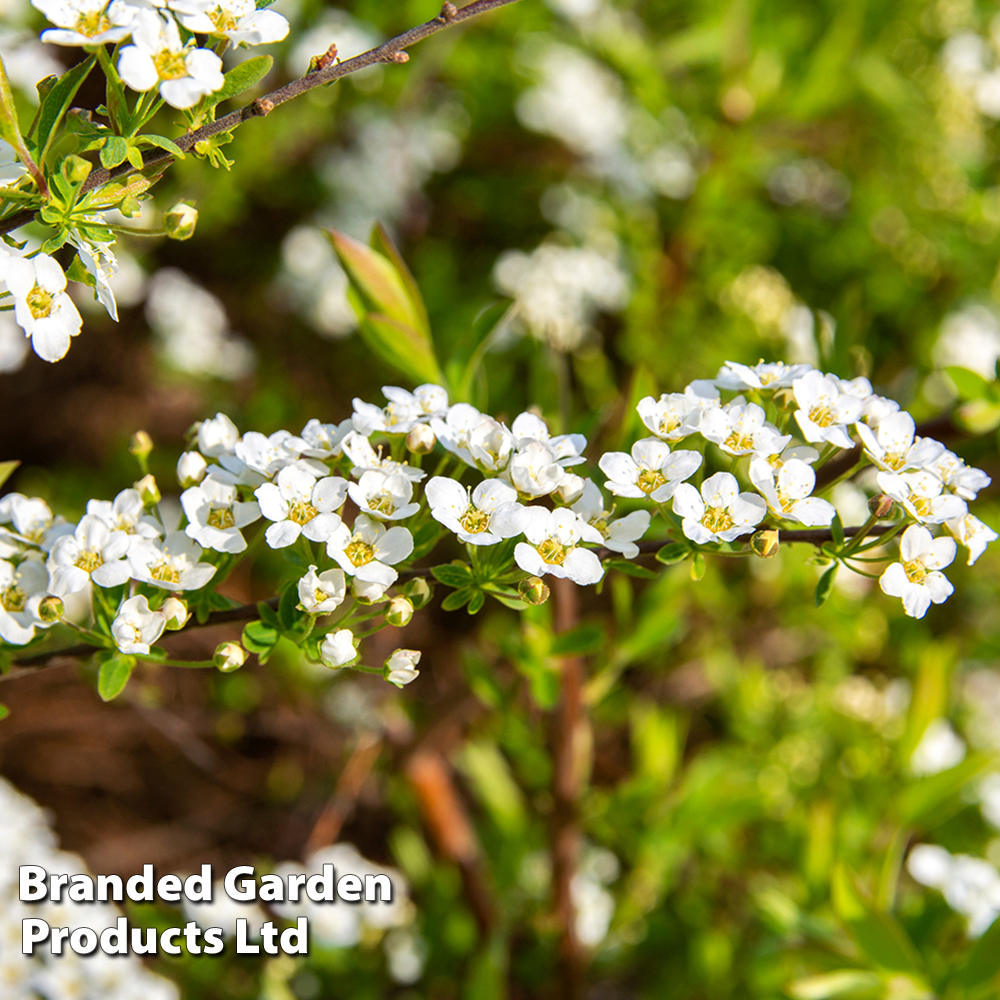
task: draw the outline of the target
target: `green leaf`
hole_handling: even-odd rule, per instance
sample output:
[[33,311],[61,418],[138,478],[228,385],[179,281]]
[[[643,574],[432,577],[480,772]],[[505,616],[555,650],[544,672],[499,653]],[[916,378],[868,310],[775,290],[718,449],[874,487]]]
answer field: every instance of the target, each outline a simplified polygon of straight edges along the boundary
[[242,634],[242,643],[248,651],[257,655],[261,663],[266,663],[270,657],[280,637],[278,630],[266,624],[262,621],[256,621],[246,624]]
[[1000,919],[996,919],[975,943],[969,953],[964,965],[958,974],[958,981],[965,989],[971,991],[986,985],[995,979],[1000,971]]
[[485,601],[485,595],[482,590],[476,589],[473,594],[468,603],[467,611],[471,615],[478,613],[484,605]]
[[844,545],[844,530],[841,517],[838,511],[835,516],[831,524],[831,532],[833,541],[838,549]]
[[447,586],[458,588],[470,585],[474,579],[471,569],[467,564],[456,560],[451,563],[432,567],[430,571],[437,580]]
[[690,557],[692,551],[689,545],[683,542],[669,542],[656,552],[656,560],[665,565],[673,565],[681,562]]
[[118,654],[114,654],[100,665],[98,676],[98,692],[101,699],[106,702],[114,700],[124,689],[136,664],[135,657]]
[[645,567],[638,565],[627,560],[617,560],[609,561],[605,563],[606,568],[615,570],[629,576],[646,579],[656,578],[657,574],[653,571]]
[[848,927],[866,957],[877,967],[892,972],[897,972],[922,977],[918,954],[907,934],[891,915],[878,910],[868,895],[857,882],[856,876],[843,864],[838,864],[833,874],[831,895],[836,914]]
[[0,462],[0,488],[6,482],[21,463],[17,460]]
[[0,703],[0,720],[2,720],[9,716],[10,712],[9,708],[5,704]]
[[835,563],[823,573],[818,582],[814,594],[814,602],[817,607],[822,606],[828,599],[832,591],[836,574],[839,567],[839,563]]
[[28,151],[21,134],[16,108],[3,61],[0,56],[0,136],[15,149],[18,157],[34,178],[40,191],[44,193],[45,189],[44,180],[37,165]]
[[601,651],[606,641],[606,632],[603,626],[596,623],[585,623],[567,632],[561,633],[555,637],[550,650],[551,655],[556,656],[589,655]]
[[383,224],[380,222],[375,225],[371,240],[371,248],[384,255],[391,263],[407,294],[410,306],[417,321],[415,328],[430,336],[430,322],[420,290],[412,274]]
[[473,596],[477,591],[470,587],[465,587],[454,591],[446,597],[442,602],[442,609],[446,611],[451,611],[456,610],[461,607],[470,602]]
[[974,400],[984,398],[987,394],[990,383],[979,374],[968,369],[960,367],[946,367],[945,372],[954,385],[959,396],[963,401]]
[[983,755],[970,754],[958,765],[945,771],[923,778],[909,784],[899,797],[898,806],[900,822],[908,826],[923,824],[933,819],[938,821],[955,812],[964,805],[962,793],[967,784],[993,765],[992,759]]
[[261,80],[270,70],[274,59],[268,55],[262,55],[245,60],[226,73],[223,87],[206,97],[202,106],[205,109],[211,108],[248,90]]
[[143,169],[144,165],[144,160],[140,149],[133,145],[129,145],[126,150],[127,158],[130,164],[134,169],[139,170]]
[[48,93],[36,117],[35,140],[36,148],[42,151],[41,156],[43,160],[54,131],[71,105],[79,89],[95,62],[97,56],[90,56],[72,68],[61,77]]
[[145,135],[138,137],[137,141],[144,145],[148,145],[160,148],[170,153],[179,159],[184,159],[186,154],[177,144],[168,138],[157,135]]
[[257,609],[263,623],[279,632],[282,630],[282,622],[276,610],[270,607],[268,602],[258,602]]
[[883,996],[885,989],[882,977],[872,972],[846,969],[803,978],[790,984],[786,991],[796,1000],[834,1000],[834,998],[869,999],[874,1000]]
[[120,165],[126,158],[129,152],[128,142],[120,136],[113,136],[105,140],[100,150],[100,161],[105,168],[112,169]]
[[690,574],[692,580],[699,581],[704,577],[707,567],[706,561],[703,553],[697,550],[693,556]]

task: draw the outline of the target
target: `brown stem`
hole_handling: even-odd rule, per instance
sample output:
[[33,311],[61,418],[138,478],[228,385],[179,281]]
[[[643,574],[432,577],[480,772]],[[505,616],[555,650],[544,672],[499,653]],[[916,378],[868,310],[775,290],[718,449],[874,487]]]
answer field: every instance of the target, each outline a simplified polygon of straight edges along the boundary
[[[219,134],[233,130],[252,118],[264,116],[276,107],[322,85],[328,84],[373,65],[408,62],[407,48],[442,30],[518,0],[475,0],[461,9],[447,2],[437,17],[351,59],[329,64],[270,93],[253,101],[248,105],[202,127],[177,138],[176,145],[184,152],[190,151],[196,144]],[[135,168],[127,163],[113,169],[99,168],[92,171],[82,187],[81,194],[85,194],[120,176],[134,172]],[[0,234],[5,234],[31,221],[34,215],[33,209],[13,214],[0,222]],[[172,153],[155,147],[144,154],[143,169],[171,160]]]
[[[583,990],[584,954],[576,933],[572,886],[579,862],[581,836],[578,820],[578,804],[589,762],[589,734],[583,701],[584,667],[582,656],[572,655],[561,659],[561,697],[554,723],[554,804],[551,835],[553,906],[559,933],[559,953],[561,992],[564,1000],[578,1000]],[[567,579],[555,579],[553,586],[555,618],[554,626],[557,633],[573,629],[579,622],[578,593],[576,585]]]

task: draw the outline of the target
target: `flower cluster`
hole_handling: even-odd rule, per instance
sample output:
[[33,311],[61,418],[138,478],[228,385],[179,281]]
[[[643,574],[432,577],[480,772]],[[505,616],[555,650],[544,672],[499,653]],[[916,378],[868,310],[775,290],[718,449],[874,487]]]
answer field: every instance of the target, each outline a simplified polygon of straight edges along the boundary
[[[203,597],[248,552],[248,531],[288,557],[308,654],[329,666],[373,670],[400,687],[418,677],[419,651],[398,648],[381,668],[361,667],[359,624],[381,614],[383,626],[402,627],[429,598],[428,574],[457,590],[446,606],[479,610],[487,593],[515,608],[546,599],[545,575],[584,585],[598,584],[613,561],[635,558],[655,515],[664,523],[647,552],[672,540],[680,559],[704,552],[773,554],[775,540],[807,527],[830,543],[819,555],[864,572],[854,561],[888,563],[878,578],[885,593],[901,598],[907,614],[919,618],[953,591],[942,571],[964,546],[972,565],[997,534],[967,510],[989,478],[934,441],[917,435],[913,419],[861,379],[847,381],[805,366],[762,362],[753,368],[730,361],[713,380],[695,381],[682,392],[641,399],[637,412],[649,433],[626,452],[606,452],[595,462],[604,482],[583,476],[588,441],[579,433],[555,434],[536,412],[523,412],[508,425],[464,402],[452,403],[441,386],[385,387],[386,406],[355,399],[352,416],[338,424],[310,420],[300,432],[242,433],[224,413],[197,424],[178,463],[180,524],[165,521],[156,484],[149,476],[111,501],[92,500],[77,524],[57,519],[44,501],[12,493],[0,500],[0,639],[23,646],[55,622],[68,620],[64,602],[93,607],[95,626],[106,620],[104,644],[130,656],[148,656],[164,630],[184,627],[190,601],[205,607]],[[849,476],[866,464],[877,488],[869,523],[845,530],[833,502],[817,494],[817,469],[846,450],[857,461]],[[411,565],[449,537],[466,548],[470,563],[418,570]],[[238,645],[217,655],[219,669],[236,669],[246,657]],[[421,465],[437,449],[436,470],[429,478]],[[619,514],[608,493],[632,509]]]

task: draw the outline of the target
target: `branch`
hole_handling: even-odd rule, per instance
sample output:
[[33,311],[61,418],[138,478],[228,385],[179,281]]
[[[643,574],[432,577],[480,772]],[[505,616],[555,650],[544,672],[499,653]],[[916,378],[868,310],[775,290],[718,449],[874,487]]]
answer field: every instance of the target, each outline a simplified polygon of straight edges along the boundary
[[[322,67],[252,102],[248,105],[175,140],[182,151],[189,152],[196,144],[221,133],[231,131],[253,118],[265,116],[276,107],[317,87],[331,83],[373,65],[408,62],[409,55],[404,50],[442,30],[519,0],[475,0],[461,9],[449,2],[445,3],[439,16],[353,58]],[[82,187],[81,194],[85,194],[122,175],[136,172],[127,162],[113,169],[100,168],[93,170]],[[36,213],[29,209],[10,216],[0,222],[0,234],[5,234],[31,221]],[[173,159],[171,152],[155,148],[143,155],[143,170]]]

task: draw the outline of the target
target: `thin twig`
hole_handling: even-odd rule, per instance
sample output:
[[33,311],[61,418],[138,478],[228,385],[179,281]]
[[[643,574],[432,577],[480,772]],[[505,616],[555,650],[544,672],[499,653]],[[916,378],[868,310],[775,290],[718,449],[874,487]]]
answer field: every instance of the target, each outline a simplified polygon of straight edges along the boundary
[[[406,49],[440,31],[519,0],[476,0],[460,9],[447,2],[437,17],[353,58],[328,65],[291,82],[282,87],[219,119],[177,138],[176,145],[184,152],[190,151],[198,143],[222,133],[231,131],[253,118],[265,116],[276,107],[317,87],[322,86],[374,65],[407,62]],[[136,172],[127,162],[113,169],[99,168],[92,171],[82,187],[81,194],[85,194],[120,176]],[[0,234],[5,234],[31,221],[34,216],[33,209],[9,216],[0,222]],[[143,170],[173,159],[170,151],[154,148],[143,154]]]

